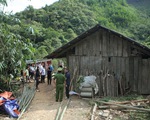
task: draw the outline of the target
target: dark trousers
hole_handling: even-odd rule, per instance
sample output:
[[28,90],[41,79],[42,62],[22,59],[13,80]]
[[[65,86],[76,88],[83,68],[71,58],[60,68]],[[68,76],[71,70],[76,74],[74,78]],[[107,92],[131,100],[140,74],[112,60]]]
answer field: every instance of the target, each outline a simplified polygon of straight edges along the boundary
[[36,80],[36,89],[38,89],[39,81],[39,77],[37,77]]
[[41,83],[45,83],[45,75],[41,75]]
[[66,97],[69,98],[69,86],[71,85],[66,85]]
[[48,85],[50,84],[51,86],[51,81],[52,77],[51,72],[47,75],[47,79]]
[[26,76],[26,82],[29,81],[30,82],[29,76]]

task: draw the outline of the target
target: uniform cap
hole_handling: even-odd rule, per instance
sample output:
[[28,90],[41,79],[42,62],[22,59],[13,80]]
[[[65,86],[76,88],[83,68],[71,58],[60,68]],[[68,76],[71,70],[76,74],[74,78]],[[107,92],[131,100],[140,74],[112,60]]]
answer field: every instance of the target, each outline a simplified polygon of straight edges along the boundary
[[58,71],[62,71],[62,68],[59,67],[57,70]]

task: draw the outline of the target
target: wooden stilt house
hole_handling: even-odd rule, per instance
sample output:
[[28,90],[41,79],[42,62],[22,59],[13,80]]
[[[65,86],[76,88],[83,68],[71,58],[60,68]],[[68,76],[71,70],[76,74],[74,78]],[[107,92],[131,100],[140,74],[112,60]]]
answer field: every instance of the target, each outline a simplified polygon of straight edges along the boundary
[[66,58],[71,75],[75,74],[74,84],[74,88],[76,85],[76,81],[79,75],[87,76],[88,75],[94,75],[98,78],[96,80],[99,87],[99,91],[98,96],[118,96],[119,94],[123,95],[127,92],[132,91],[141,94],[150,94],[150,49],[140,44],[129,38],[124,36],[119,33],[99,25],[97,25],[90,29],[60,48],[48,55],[47,58]]

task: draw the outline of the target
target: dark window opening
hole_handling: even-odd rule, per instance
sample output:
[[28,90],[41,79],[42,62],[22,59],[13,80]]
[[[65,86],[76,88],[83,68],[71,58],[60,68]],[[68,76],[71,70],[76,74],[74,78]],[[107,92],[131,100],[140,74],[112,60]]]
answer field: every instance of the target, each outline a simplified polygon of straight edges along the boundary
[[111,62],[111,57],[109,57],[108,60],[108,62]]

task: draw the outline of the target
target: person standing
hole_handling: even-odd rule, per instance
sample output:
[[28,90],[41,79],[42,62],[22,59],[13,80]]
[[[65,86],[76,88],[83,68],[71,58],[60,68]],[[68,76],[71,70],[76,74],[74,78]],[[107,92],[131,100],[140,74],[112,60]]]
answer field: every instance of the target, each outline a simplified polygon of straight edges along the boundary
[[47,75],[48,86],[50,84],[51,85],[52,76],[52,72],[54,68],[53,67],[51,64],[48,68]]
[[46,73],[45,66],[43,66],[41,73],[41,83],[45,83],[45,77]]
[[30,75],[31,80],[32,79],[34,79],[34,72],[35,74],[34,64],[32,64],[29,69],[31,77]]
[[30,82],[29,73],[29,67],[27,66],[25,71],[26,75],[26,83],[27,81]]
[[39,82],[40,74],[39,67],[37,65],[36,73],[35,74],[36,86],[36,90],[39,91],[38,84],[39,86]]
[[69,98],[69,93],[70,81],[70,74],[67,68],[64,68],[65,75],[66,79],[66,96],[68,100]]
[[62,73],[62,68],[58,68],[58,73],[54,76],[54,80],[56,85],[56,102],[60,101],[61,102],[63,98],[64,86],[65,81],[65,77]]

